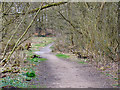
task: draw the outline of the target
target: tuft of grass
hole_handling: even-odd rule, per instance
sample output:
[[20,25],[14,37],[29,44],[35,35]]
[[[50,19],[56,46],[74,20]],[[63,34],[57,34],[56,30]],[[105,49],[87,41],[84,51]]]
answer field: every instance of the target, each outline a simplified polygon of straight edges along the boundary
[[52,49],[54,49],[54,46],[49,47]]
[[66,58],[64,59],[69,58],[69,55],[61,54],[60,54],[56,54],[57,57],[62,58]]
[[89,64],[83,61],[79,61],[78,63],[83,64]]
[[46,43],[41,43],[39,44],[35,44],[36,47],[43,47],[47,45]]
[[48,59],[44,58],[39,58],[40,61],[46,61]]

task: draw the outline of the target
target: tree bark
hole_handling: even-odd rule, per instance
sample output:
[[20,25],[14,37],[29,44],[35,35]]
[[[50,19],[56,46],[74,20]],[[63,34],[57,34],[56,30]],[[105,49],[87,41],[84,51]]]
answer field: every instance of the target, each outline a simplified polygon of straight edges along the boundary
[[[2,11],[2,1],[0,4],[0,30],[2,27],[2,14],[3,16]],[[2,43],[0,42],[0,55],[2,51]],[[0,41],[3,41],[2,40],[2,31],[0,34]]]
[[[118,3],[118,42],[120,45],[120,0]],[[118,71],[120,68],[120,46],[118,46]],[[118,87],[120,87],[120,80],[118,80]],[[118,74],[118,78],[120,79],[120,74]]]

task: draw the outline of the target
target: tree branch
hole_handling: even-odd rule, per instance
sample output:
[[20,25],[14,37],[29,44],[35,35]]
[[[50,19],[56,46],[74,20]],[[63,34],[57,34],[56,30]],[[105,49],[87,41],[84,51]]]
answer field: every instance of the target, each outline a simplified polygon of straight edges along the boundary
[[[68,2],[57,2],[59,3],[54,3],[43,6],[42,6],[41,10],[54,6],[56,6],[67,3]],[[3,13],[3,15],[25,15],[25,13],[10,13],[12,14],[7,13]],[[36,12],[41,8],[36,8],[34,9],[29,11],[28,14]]]
[[59,10],[58,12],[62,17],[62,18],[68,22],[75,30],[76,31],[80,33],[81,34],[83,33],[78,30],[74,28],[77,28],[70,22],[72,21],[69,21],[62,13],[61,14]]
[[33,19],[28,26],[24,32],[21,36],[17,41],[15,44],[15,45],[10,53],[7,58],[6,58],[4,67],[7,65],[8,61],[14,52],[19,43],[26,34],[33,23],[37,16],[41,10],[41,8],[43,4],[44,3],[42,3],[37,12],[36,13],[36,14]]
[[24,42],[33,36],[34,35],[29,35],[28,37],[21,41],[18,45],[18,46],[22,44]]
[[[15,31],[11,36],[6,45],[3,53],[3,57],[1,58],[4,58],[7,52],[7,49],[10,42],[12,40],[19,29],[18,29],[20,26],[24,21],[28,13],[28,11],[27,11],[24,17],[18,25],[16,29],[15,30]],[[28,9],[29,11],[30,6]]]

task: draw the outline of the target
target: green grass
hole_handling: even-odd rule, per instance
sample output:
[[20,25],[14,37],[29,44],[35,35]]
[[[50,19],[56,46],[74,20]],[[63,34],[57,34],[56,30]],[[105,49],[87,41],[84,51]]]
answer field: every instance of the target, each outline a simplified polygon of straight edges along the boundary
[[65,59],[69,58],[69,55],[61,54],[57,54],[55,55],[59,58],[65,58]]
[[52,49],[54,49],[54,46],[49,47]]
[[33,61],[35,62],[44,61],[48,60],[45,58],[34,58]]
[[46,43],[39,43],[41,44],[36,44],[33,46],[39,47],[43,47],[47,45]]
[[83,61],[79,61],[78,63],[83,64],[89,64]]
[[46,61],[48,59],[44,58],[39,58],[40,61]]

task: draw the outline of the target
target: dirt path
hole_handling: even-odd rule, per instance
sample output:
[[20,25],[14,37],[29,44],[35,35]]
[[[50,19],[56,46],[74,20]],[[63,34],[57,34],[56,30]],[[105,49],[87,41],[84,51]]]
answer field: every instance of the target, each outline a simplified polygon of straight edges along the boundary
[[51,53],[50,46],[53,44],[51,44],[46,47],[40,50],[41,51],[34,52],[37,54],[42,56],[43,57],[48,59],[48,60],[39,64],[37,70],[38,70],[37,75],[38,73],[38,80],[34,82],[36,83],[34,84],[39,84],[48,88],[109,88],[107,87],[111,88],[111,81],[108,79],[94,68],[91,65],[87,64],[78,64],[78,63],[65,60],[60,59],[56,57],[56,56]]

